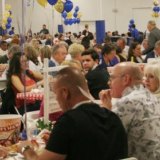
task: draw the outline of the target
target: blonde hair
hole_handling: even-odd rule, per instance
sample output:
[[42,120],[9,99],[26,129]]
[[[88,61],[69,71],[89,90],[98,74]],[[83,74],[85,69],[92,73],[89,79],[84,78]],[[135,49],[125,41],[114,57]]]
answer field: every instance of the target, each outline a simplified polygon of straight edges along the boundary
[[50,59],[51,57],[51,49],[47,46],[45,46],[40,49],[40,53],[41,57],[44,57],[41,59],[43,63],[43,59],[46,58]]
[[32,46],[28,44],[26,44],[24,48],[24,51],[26,56],[28,60],[30,60],[37,65],[38,63],[38,58],[37,60],[38,55],[36,49]]
[[144,75],[148,74],[152,74],[155,78],[157,78],[160,83],[160,66],[159,68],[160,63],[158,62],[151,62],[153,63],[146,64],[144,70]]
[[76,58],[78,54],[80,54],[85,50],[83,45],[77,43],[73,43],[72,46],[71,44],[68,50],[68,53],[71,55],[72,59]]
[[62,62],[61,65],[68,65],[69,67],[73,67],[78,69],[81,70],[82,70],[82,67],[80,62],[76,60],[66,60]]

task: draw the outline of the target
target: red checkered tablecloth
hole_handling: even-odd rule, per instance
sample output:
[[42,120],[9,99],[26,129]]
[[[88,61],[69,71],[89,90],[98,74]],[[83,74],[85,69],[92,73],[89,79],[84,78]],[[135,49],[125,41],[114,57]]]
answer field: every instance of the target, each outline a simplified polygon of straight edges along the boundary
[[44,94],[42,93],[38,93],[26,92],[26,94],[22,93],[18,93],[16,98],[20,100],[25,100],[23,99],[30,100],[43,100],[43,99]]

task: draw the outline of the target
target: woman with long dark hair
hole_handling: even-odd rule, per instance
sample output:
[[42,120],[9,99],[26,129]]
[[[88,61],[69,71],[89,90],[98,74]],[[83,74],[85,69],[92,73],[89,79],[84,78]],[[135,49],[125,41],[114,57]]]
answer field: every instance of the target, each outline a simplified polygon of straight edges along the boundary
[[129,61],[137,63],[143,63],[143,60],[141,56],[142,54],[141,50],[141,46],[138,42],[135,42],[131,43],[128,53],[128,57],[127,61]]
[[[43,76],[38,72],[33,71],[29,70],[27,57],[21,53],[16,53],[11,60],[9,66],[7,77],[8,82],[7,83],[7,87],[12,89],[14,93],[15,101],[15,105],[21,114],[25,113],[24,112],[24,101],[16,99],[16,97],[17,93],[21,93],[25,91],[28,92],[29,92],[33,89],[38,87],[38,86],[43,84]],[[33,111],[39,109],[40,105],[38,101],[38,103],[35,101],[27,101],[27,111]]]

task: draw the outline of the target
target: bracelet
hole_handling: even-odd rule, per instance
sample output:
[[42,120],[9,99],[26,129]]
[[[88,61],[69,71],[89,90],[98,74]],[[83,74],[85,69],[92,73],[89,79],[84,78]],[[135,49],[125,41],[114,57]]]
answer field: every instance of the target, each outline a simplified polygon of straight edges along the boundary
[[28,150],[29,149],[30,149],[32,148],[28,145],[24,147],[23,146],[21,151],[22,153],[23,155],[24,153],[24,152]]

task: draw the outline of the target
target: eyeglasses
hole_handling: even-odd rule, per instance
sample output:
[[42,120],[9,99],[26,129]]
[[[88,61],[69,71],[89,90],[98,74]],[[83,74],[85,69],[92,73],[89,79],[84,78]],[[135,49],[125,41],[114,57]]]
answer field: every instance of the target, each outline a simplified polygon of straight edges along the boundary
[[114,75],[110,75],[109,81],[112,81],[117,78],[121,78],[125,76],[125,74],[121,74],[123,75],[116,75],[118,76]]

